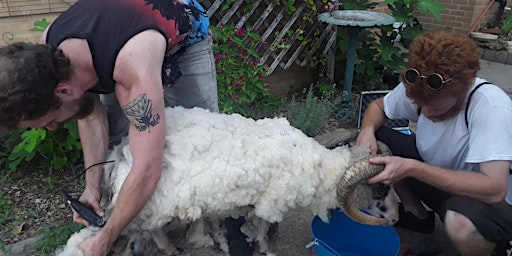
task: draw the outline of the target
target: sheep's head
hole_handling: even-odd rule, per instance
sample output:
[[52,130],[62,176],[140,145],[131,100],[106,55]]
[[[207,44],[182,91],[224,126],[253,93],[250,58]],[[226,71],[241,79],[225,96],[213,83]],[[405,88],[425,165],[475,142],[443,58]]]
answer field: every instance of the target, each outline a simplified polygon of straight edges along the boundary
[[355,189],[354,193],[353,193],[356,209],[361,209],[371,215],[376,217],[383,218],[388,222],[384,224],[392,225],[396,223],[399,217],[398,208],[398,198],[392,186],[381,183],[376,183],[374,184],[359,184]]
[[[340,179],[337,186],[337,195],[339,206],[349,217],[358,222],[371,225],[393,225],[398,219],[398,198],[391,186],[380,184],[366,184],[367,179],[379,173],[384,169],[384,165],[373,165],[368,162],[369,155],[353,163],[350,167]],[[383,155],[391,155],[389,148],[384,143],[379,142],[378,154]],[[364,213],[361,210],[368,212],[369,214]]]

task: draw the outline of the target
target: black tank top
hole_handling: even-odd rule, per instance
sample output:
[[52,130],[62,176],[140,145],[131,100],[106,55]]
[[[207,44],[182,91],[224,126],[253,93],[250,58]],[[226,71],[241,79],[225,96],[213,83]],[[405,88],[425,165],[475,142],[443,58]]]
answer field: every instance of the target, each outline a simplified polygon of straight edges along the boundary
[[[167,39],[167,54],[172,54],[188,46],[201,41],[207,36],[209,23],[206,13],[202,7],[195,1],[145,0],[79,0],[53,22],[47,33],[46,43],[58,46],[64,39],[72,38],[85,39],[88,43],[92,56],[94,68],[99,78],[99,83],[88,91],[96,93],[114,93],[115,83],[113,76],[115,61],[120,50],[130,38],[143,31],[150,29],[158,30]],[[179,2],[189,2],[187,4]]]

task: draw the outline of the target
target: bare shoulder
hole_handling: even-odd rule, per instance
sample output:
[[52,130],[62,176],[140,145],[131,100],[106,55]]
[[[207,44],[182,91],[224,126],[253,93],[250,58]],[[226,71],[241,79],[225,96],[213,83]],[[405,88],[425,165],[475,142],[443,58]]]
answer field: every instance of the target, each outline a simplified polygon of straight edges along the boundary
[[134,36],[129,40],[126,43],[121,49],[119,53],[117,58],[116,65],[121,61],[127,61],[134,60],[134,58],[150,59],[157,55],[165,54],[166,43],[163,35],[155,30],[146,30]]
[[166,49],[166,41],[164,36],[156,30],[146,30],[132,37],[121,49],[116,59],[114,71],[114,80],[120,82],[132,80],[145,79],[149,76],[153,76],[156,74],[160,74],[161,67]]

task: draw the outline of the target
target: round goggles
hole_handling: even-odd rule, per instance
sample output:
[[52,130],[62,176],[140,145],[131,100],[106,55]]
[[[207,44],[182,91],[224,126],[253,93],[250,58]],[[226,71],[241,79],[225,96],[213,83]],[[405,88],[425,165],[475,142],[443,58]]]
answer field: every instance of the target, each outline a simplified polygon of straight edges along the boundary
[[426,76],[420,75],[419,71],[413,68],[408,68],[404,73],[404,78],[406,82],[410,84],[414,84],[416,81],[418,77],[425,79],[429,88],[432,90],[438,90],[443,87],[444,84],[452,80],[454,78],[452,78],[445,80],[443,78],[440,74],[437,73],[433,73],[428,76]]

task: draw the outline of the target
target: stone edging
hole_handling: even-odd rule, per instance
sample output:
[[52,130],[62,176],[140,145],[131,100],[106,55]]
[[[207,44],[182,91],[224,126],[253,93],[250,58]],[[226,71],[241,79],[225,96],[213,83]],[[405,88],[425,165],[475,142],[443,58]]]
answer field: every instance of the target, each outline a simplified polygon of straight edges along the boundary
[[504,50],[498,51],[489,49],[485,49],[480,47],[479,46],[478,51],[481,57],[481,59],[494,62],[512,65],[512,52],[508,51],[502,51]]

